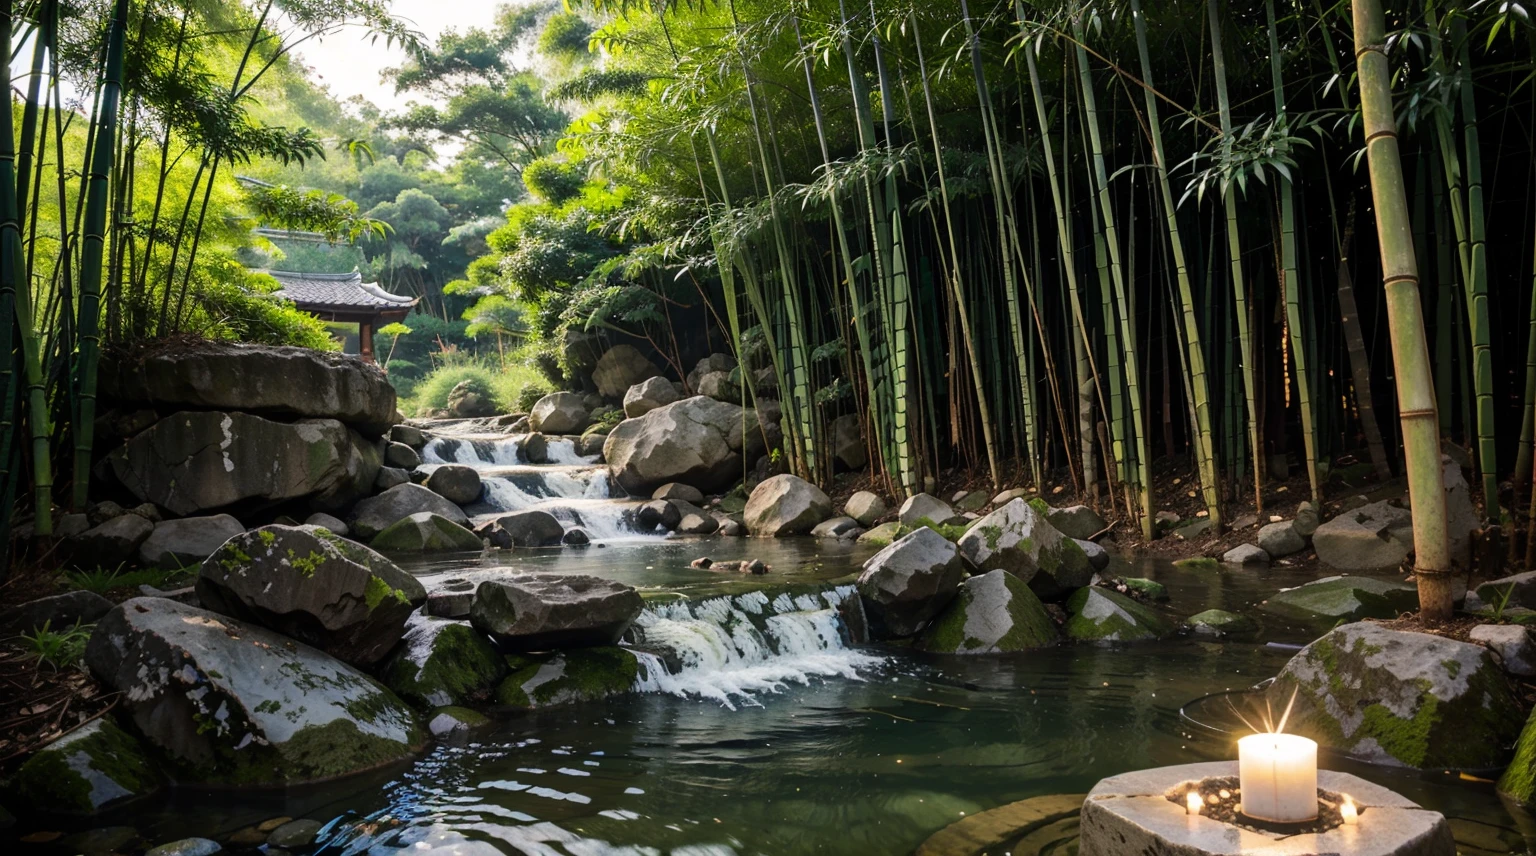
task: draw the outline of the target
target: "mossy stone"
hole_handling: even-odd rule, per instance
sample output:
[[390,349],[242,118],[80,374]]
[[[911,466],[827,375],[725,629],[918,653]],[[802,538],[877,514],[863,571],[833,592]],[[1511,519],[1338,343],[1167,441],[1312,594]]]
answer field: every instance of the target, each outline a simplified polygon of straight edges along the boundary
[[1357,621],[1364,618],[1395,618],[1400,614],[1417,609],[1417,587],[1394,580],[1354,576],[1339,576],[1321,579],[1271,596],[1261,608],[1265,611],[1306,624],[1331,626],[1343,621]]
[[479,551],[483,546],[478,536],[462,526],[442,516],[429,512],[418,512],[391,524],[371,540],[370,545],[373,549],[397,552],[462,551]]
[[1173,567],[1191,571],[1220,571],[1220,563],[1214,558],[1199,556],[1181,559],[1173,562]]
[[1059,640],[1056,628],[1039,599],[1022,579],[1000,570],[970,578],[962,583],[956,598],[917,638],[915,645],[918,649],[935,653],[956,654],[1008,653],[1054,646]]
[[1120,581],[1130,590],[1139,594],[1147,599],[1159,602],[1167,602],[1170,598],[1168,590],[1163,584],[1153,580],[1144,578],[1125,578]]
[[543,655],[507,655],[510,675],[501,682],[496,692],[495,702],[504,708],[526,710],[582,702],[596,701],[633,690],[639,671],[638,661],[632,652],[616,646],[576,649]]
[[62,737],[38,751],[20,767],[10,784],[10,791],[21,801],[35,809],[52,813],[91,814],[152,794],[161,788],[162,780],[142,746],[109,718],[101,717]]
[[424,708],[463,704],[475,697],[490,692],[507,673],[506,662],[487,637],[465,622],[430,618],[415,618],[411,623],[401,644],[384,666],[382,677],[384,684],[407,701]]
[[1169,620],[1151,608],[1125,595],[1102,587],[1093,586],[1080,589],[1067,601],[1066,607],[1070,616],[1064,628],[1066,636],[1074,641],[1098,643],[1131,642],[1153,640],[1172,634],[1174,627]]
[[899,523],[893,521],[876,526],[870,529],[858,538],[858,542],[880,547],[888,546],[904,534],[904,527]]
[[1218,609],[1209,609],[1190,617],[1186,622],[1197,635],[1216,636],[1242,635],[1255,633],[1260,629],[1258,624],[1252,617]]

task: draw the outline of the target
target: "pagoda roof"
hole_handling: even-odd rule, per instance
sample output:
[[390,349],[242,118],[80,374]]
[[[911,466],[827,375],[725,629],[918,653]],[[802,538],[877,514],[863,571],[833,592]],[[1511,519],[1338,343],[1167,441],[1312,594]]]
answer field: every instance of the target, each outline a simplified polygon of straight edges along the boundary
[[278,295],[293,301],[300,309],[325,313],[355,315],[398,315],[402,317],[417,304],[419,298],[397,295],[386,291],[375,283],[364,282],[361,274],[356,271],[338,274],[305,273],[270,270],[264,272],[277,280],[281,287]]

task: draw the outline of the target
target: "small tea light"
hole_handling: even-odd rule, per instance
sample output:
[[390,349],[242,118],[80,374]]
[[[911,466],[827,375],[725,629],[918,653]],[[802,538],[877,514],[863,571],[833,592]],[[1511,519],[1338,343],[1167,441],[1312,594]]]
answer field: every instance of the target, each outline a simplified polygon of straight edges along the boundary
[[1239,739],[1239,775],[1245,815],[1255,819],[1273,822],[1292,823],[1312,820],[1317,817],[1317,744],[1312,740],[1295,735],[1279,733],[1260,733]]
[[1197,791],[1192,790],[1187,793],[1186,803],[1187,805],[1187,814],[1194,815],[1198,815],[1202,813],[1204,803],[1200,795]]
[[1346,796],[1339,808],[1342,820],[1345,825],[1355,825],[1358,821],[1358,812],[1356,807],[1352,800]]

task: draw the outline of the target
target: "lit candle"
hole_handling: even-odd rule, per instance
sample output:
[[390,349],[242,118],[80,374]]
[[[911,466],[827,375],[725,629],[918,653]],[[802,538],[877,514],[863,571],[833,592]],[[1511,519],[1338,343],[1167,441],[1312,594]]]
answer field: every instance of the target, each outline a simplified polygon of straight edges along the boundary
[[1317,790],[1316,742],[1303,737],[1279,733],[1260,733],[1239,739],[1239,770],[1244,814],[1255,819],[1286,823],[1308,821],[1316,818],[1318,813]]
[[1199,793],[1193,790],[1188,792],[1186,800],[1187,809],[1187,813],[1191,815],[1196,815],[1201,814],[1203,806],[1203,802]]
[[1357,823],[1358,819],[1358,811],[1351,799],[1346,796],[1343,802],[1340,806],[1340,813],[1344,824],[1349,825],[1353,825]]

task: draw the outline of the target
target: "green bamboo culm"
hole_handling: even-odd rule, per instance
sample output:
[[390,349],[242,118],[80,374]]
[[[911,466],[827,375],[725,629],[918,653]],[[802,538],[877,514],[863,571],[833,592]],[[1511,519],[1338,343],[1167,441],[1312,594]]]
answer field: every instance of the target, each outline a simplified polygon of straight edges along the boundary
[[81,283],[78,310],[78,347],[74,369],[77,394],[73,432],[75,440],[72,505],[82,509],[88,501],[93,435],[96,407],[96,381],[100,352],[100,307],[108,198],[109,175],[114,164],[129,0],[116,0],[110,27],[98,122],[87,186],[81,258]]
[[1391,87],[1391,66],[1386,53],[1385,22],[1379,0],[1351,0],[1361,106],[1381,260],[1414,529],[1415,565],[1422,619],[1441,622],[1451,618],[1453,607],[1445,496],[1439,439],[1437,407],[1419,292],[1418,269],[1398,143]]

